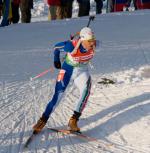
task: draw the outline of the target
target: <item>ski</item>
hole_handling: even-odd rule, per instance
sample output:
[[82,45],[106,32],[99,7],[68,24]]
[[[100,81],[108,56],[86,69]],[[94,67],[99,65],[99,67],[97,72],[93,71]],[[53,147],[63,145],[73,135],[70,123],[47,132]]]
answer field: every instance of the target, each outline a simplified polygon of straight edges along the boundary
[[87,135],[82,133],[83,132],[75,132],[67,129],[63,129],[51,128],[47,128],[50,130],[55,132],[59,132],[63,134],[67,134],[66,135],[68,134],[72,134],[87,141],[95,141],[99,144],[103,145],[103,147],[110,147],[114,146],[114,144],[103,141],[93,137]]
[[87,135],[82,133],[83,132],[76,132],[66,129],[62,129],[52,128],[48,128],[49,130],[59,133],[59,132],[63,134],[70,135],[68,134],[72,134],[78,137],[79,138],[84,139],[82,140],[96,142],[98,144],[98,148],[102,149],[103,151],[106,150],[104,151],[109,151],[113,149],[114,148],[114,144],[107,142],[101,140]]
[[48,129],[53,131],[56,132],[60,132],[64,134],[72,134],[78,136],[78,137],[86,139],[90,141],[97,141],[97,139],[92,137],[90,137],[84,134],[81,133],[83,132],[77,132],[65,129],[60,129],[52,128],[48,128]]
[[33,130],[32,134],[27,140],[24,146],[24,148],[28,148],[28,147],[31,142],[32,140],[33,142],[34,137],[38,134],[34,131]]

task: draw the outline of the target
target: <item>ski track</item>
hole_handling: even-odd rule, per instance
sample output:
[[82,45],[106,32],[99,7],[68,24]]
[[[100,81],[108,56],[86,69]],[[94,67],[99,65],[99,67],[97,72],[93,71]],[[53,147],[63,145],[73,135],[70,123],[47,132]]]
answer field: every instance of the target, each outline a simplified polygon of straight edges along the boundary
[[[49,98],[53,91],[52,87],[54,83],[47,80],[41,80],[33,82],[18,82],[1,84],[0,89],[3,93],[1,94],[0,101],[0,106],[1,110],[0,114],[1,118],[0,121],[1,125],[1,129],[3,129],[3,133],[0,134],[0,145],[3,146],[0,151],[1,153],[26,152],[40,153],[41,152],[47,153],[52,152],[63,153],[64,151],[69,153],[84,152],[90,153],[94,151],[96,153],[102,152],[107,153],[147,153],[149,150],[139,149],[135,147],[134,148],[134,144],[128,144],[126,139],[123,134],[119,131],[114,131],[115,135],[112,139],[105,129],[101,129],[105,123],[123,113],[128,110],[133,108],[142,106],[150,103],[147,99],[150,98],[146,95],[143,102],[139,104],[135,102],[126,104],[121,103],[125,98],[122,93],[125,92],[130,96],[135,95],[135,96],[141,93],[144,93],[147,86],[147,92],[149,91],[149,87],[146,82],[140,84],[133,88],[138,87],[138,90],[128,93],[128,87],[132,85],[127,85],[121,89],[124,91],[120,92],[117,85],[105,86],[94,84],[92,89],[92,93],[86,108],[83,116],[81,119],[81,127],[89,136],[92,132],[91,136],[95,137],[99,140],[95,142],[91,142],[80,139],[72,135],[64,135],[60,133],[56,133],[45,130],[35,138],[35,141],[31,143],[31,145],[28,150],[24,150],[23,146],[28,137],[31,133],[31,129],[33,125],[38,119],[43,111],[46,105]],[[78,98],[76,89],[72,87],[73,88],[69,88],[60,105],[59,104],[48,123],[47,126],[52,127],[66,127],[69,119],[75,106],[75,102]],[[96,113],[100,113],[106,109],[109,110],[100,115],[99,119],[95,116],[93,116],[99,108],[100,112]],[[109,148],[104,145],[105,142],[114,144],[114,146]],[[97,132],[97,130],[100,124],[103,125],[99,128],[102,130],[102,133]],[[98,127],[93,127],[92,122],[98,126]],[[109,95],[108,90],[113,90]],[[118,108],[114,103],[116,100]],[[116,137],[116,140],[113,138]],[[100,103],[97,101],[101,101]]]

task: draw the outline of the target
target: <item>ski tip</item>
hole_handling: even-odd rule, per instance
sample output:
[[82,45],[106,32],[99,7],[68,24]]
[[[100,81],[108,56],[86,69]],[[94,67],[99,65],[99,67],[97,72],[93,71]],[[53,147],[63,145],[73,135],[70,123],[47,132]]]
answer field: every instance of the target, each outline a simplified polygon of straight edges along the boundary
[[29,145],[33,139],[36,134],[39,134],[35,131],[33,131],[32,134],[27,140],[24,146],[24,148],[28,148]]
[[25,144],[23,148],[26,149],[28,148],[28,144]]
[[29,144],[31,141],[31,136],[24,145],[24,149],[27,149],[29,145]]

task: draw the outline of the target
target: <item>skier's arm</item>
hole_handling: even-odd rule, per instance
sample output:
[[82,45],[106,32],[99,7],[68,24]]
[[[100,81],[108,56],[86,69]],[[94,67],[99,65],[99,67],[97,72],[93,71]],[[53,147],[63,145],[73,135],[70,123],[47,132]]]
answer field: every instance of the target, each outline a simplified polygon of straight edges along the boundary
[[54,47],[54,61],[60,61],[60,52],[64,52],[64,49],[66,42],[59,42],[61,43],[57,43]]
[[72,52],[74,48],[74,47],[71,41],[67,41],[64,47],[64,51],[67,52]]
[[74,47],[71,41],[69,40],[70,41],[61,42],[55,45],[54,50],[54,64],[55,68],[60,69],[61,68],[60,53],[61,52],[73,52],[71,51],[75,48]]
[[64,52],[64,48],[66,44],[66,42],[59,42],[61,43],[57,43],[54,48],[54,67],[58,69],[62,68],[61,67],[60,53],[60,52]]

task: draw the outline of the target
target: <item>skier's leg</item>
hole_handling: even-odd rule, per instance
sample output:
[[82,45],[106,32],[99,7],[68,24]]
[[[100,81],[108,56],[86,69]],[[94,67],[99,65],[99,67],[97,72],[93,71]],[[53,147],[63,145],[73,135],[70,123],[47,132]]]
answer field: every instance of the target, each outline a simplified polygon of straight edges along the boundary
[[69,122],[68,126],[69,126],[71,130],[76,131],[80,131],[80,129],[77,124],[78,121],[80,116],[81,116],[81,114],[83,110],[84,109],[87,102],[88,98],[90,94],[91,84],[91,78],[88,72],[84,72],[78,76],[74,81],[75,85],[76,85],[80,92],[80,95],[79,100],[73,115],[70,119]]
[[[55,92],[51,100],[52,101],[48,101],[50,102],[48,103],[44,112],[43,115],[44,116],[48,119],[50,115],[54,110],[56,106],[56,104],[57,106],[60,101],[63,95],[65,89],[63,88],[66,88],[61,85],[60,86],[60,82],[58,82],[56,83]],[[58,87],[59,85],[59,89]]]
[[69,72],[68,74],[65,70],[61,69],[58,75],[58,76],[55,88],[55,92],[53,96],[51,101],[48,104],[42,116],[38,121],[36,125],[34,125],[33,130],[34,128],[34,132],[35,130],[37,134],[39,132],[42,130],[46,123],[50,115],[54,110],[56,106],[60,101],[67,86],[71,78],[72,73]]
[[98,14],[102,13],[103,4],[103,0],[100,0],[96,2],[96,14]]
[[80,91],[80,95],[75,111],[81,113],[82,113],[82,112],[84,109],[86,105],[90,94],[91,86],[91,78],[88,72],[86,72],[82,73],[76,80],[75,78],[75,82],[74,80],[75,84],[79,90]]

